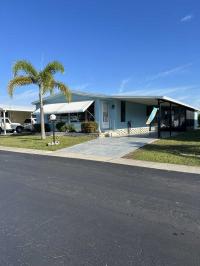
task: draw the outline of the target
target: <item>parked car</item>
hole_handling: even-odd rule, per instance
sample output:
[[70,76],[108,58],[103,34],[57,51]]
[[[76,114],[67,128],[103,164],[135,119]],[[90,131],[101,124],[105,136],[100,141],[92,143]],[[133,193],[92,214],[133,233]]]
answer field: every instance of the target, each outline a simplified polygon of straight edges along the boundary
[[26,119],[24,122],[23,126],[24,130],[31,131],[35,130],[34,129],[34,126],[37,122],[36,118],[29,118],[31,119]]
[[23,130],[23,126],[19,123],[12,123],[9,118],[6,117],[5,120],[5,126],[4,123],[4,118],[0,117],[0,133],[1,135],[4,131],[5,128],[7,133],[8,132],[12,133],[16,131],[17,133],[21,133]]

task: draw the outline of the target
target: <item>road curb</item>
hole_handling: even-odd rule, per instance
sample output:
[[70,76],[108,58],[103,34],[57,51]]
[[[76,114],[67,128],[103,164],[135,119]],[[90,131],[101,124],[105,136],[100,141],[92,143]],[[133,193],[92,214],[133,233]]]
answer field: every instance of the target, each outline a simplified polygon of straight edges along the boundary
[[0,146],[0,151],[4,151],[20,153],[38,155],[56,157],[68,158],[75,159],[88,160],[102,162],[117,164],[124,165],[140,167],[147,168],[163,170],[168,171],[174,171],[179,172],[196,174],[200,174],[200,167],[192,166],[182,165],[163,163],[136,160],[132,159],[118,158],[113,158],[97,156],[91,156],[83,154],[75,153],[68,153],[61,151],[46,151],[31,149],[17,148]]

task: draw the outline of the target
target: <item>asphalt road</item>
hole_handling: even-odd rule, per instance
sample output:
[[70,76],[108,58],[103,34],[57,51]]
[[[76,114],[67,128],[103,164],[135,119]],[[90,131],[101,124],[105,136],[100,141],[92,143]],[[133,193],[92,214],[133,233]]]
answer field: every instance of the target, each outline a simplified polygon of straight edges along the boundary
[[103,266],[123,266],[130,265],[149,266],[176,265],[185,266],[200,265],[200,176],[196,175],[171,172],[88,161],[4,152],[0,152],[0,265],[32,265]]

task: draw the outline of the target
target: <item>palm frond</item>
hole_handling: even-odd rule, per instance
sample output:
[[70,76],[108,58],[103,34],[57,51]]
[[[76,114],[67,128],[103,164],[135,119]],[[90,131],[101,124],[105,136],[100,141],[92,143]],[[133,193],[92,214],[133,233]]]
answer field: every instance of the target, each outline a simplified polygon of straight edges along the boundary
[[29,77],[20,76],[16,77],[9,82],[7,90],[8,90],[8,94],[12,97],[13,95],[14,89],[19,86],[23,86],[27,85],[34,84],[34,82],[32,78],[30,77]]
[[45,71],[41,71],[38,76],[39,76],[39,81],[42,85],[43,90],[43,94],[44,94],[49,91],[51,92],[49,93],[52,93],[54,88],[54,80],[52,74],[46,71],[45,73]]
[[21,71],[25,73],[27,75],[29,75],[36,78],[38,74],[36,70],[31,63],[25,60],[20,60],[16,62],[13,67],[13,73],[15,78],[19,73]]
[[68,86],[61,82],[59,82],[55,81],[54,84],[54,88],[56,88],[62,92],[66,97],[67,101],[70,102],[71,100],[71,92]]
[[64,73],[64,67],[60,62],[56,61],[53,61],[48,64],[47,65],[44,69],[43,72],[47,72],[52,74],[53,75],[57,73],[58,72]]

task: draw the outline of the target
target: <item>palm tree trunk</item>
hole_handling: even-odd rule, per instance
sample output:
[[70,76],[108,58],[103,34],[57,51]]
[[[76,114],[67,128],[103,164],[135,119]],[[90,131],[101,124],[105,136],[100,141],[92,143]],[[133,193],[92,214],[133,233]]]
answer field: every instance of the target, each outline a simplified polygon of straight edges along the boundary
[[46,139],[45,129],[44,118],[44,111],[43,104],[42,91],[42,87],[40,84],[39,89],[39,93],[40,109],[40,115],[41,131],[41,139],[44,139],[42,140]]

